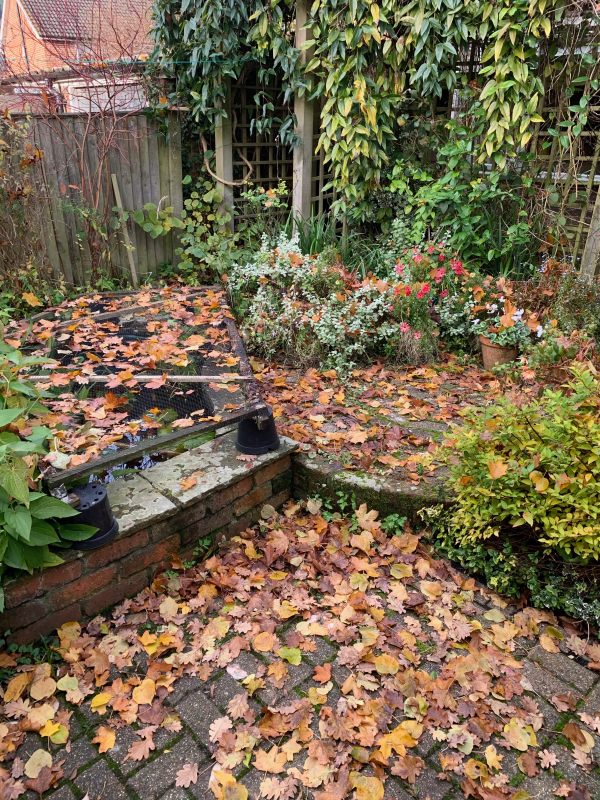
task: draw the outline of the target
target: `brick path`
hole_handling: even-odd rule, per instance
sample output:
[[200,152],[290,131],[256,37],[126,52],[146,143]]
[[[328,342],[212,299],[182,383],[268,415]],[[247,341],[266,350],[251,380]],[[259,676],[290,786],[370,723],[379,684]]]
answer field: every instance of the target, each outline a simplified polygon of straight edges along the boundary
[[[70,752],[62,751],[65,778],[59,789],[46,796],[56,800],[135,800],[188,800],[192,798],[214,798],[208,784],[213,762],[206,746],[210,724],[226,713],[226,707],[232,697],[244,690],[241,682],[223,670],[206,683],[189,675],[179,680],[167,702],[181,718],[182,728],[176,735],[159,728],[155,737],[156,749],[148,760],[140,764],[124,759],[135,736],[132,729],[124,728],[118,733],[115,747],[106,755],[98,755],[97,749],[91,742],[100,719],[85,706],[76,708],[72,719]],[[537,644],[529,652],[519,648],[516,655],[525,662],[524,674],[531,687],[531,696],[539,705],[544,717],[543,727],[537,734],[540,747],[546,747],[557,756],[557,765],[531,779],[518,769],[515,750],[506,754],[503,766],[519,799],[555,797],[554,791],[566,780],[588,789],[591,800],[600,799],[600,746],[597,742],[592,754],[593,767],[585,770],[577,766],[560,731],[570,719],[577,719],[573,713],[558,713],[551,701],[556,695],[573,694],[579,700],[578,710],[600,715],[600,681],[598,675],[562,653],[548,653]],[[385,800],[456,800],[465,796],[456,784],[436,778],[440,768],[439,758],[442,748],[426,732],[416,749],[427,765],[413,786],[393,777],[388,778],[385,787]],[[297,666],[291,666],[286,688],[279,691],[269,688],[255,695],[252,705],[281,705],[295,695],[303,696],[314,683],[310,679],[314,666],[331,660],[334,686],[328,697],[328,704],[335,704],[340,696],[340,686],[351,671],[336,663],[337,649],[325,640],[320,640],[320,646]],[[249,799],[259,798],[260,783],[266,776],[253,768],[237,769],[237,778],[247,787]],[[199,781],[187,789],[174,787],[176,773],[185,763],[199,764]],[[237,675],[260,672],[262,659],[246,651],[236,659]],[[24,759],[41,745],[38,736],[32,734],[18,752]],[[311,791],[305,789],[301,797],[312,798]]]
[[[64,655],[86,690],[84,701],[69,707],[62,692],[46,702],[59,703],[70,715],[67,747],[57,747],[29,732],[16,751],[22,765],[39,748],[50,750],[62,780],[48,796],[58,800],[177,800],[214,797],[208,785],[216,754],[222,769],[231,771],[253,799],[372,800],[368,792],[323,793],[324,784],[350,770],[350,781],[369,780],[369,787],[385,785],[383,800],[508,800],[600,800],[600,674],[586,666],[585,656],[598,663],[599,645],[567,625],[562,632],[552,614],[531,609],[516,610],[442,561],[434,560],[411,533],[391,537],[378,530],[370,512],[361,511],[362,533],[354,535],[339,516],[329,524],[313,510],[292,503],[282,515],[265,506],[262,521],[208,560],[181,573],[168,573],[134,601],[127,601],[62,647]],[[166,676],[151,707],[139,698],[127,718],[130,691],[147,675]],[[140,729],[151,729],[155,745],[146,760],[132,760],[131,747]],[[142,648],[143,636],[157,642],[162,633],[181,644],[171,655]],[[116,744],[102,755],[93,741],[101,725],[116,728]],[[191,763],[199,766],[198,780],[185,789],[174,786],[179,769]],[[30,699],[20,698],[11,708],[12,725],[24,730]],[[382,741],[400,728],[408,737],[385,756]],[[282,767],[273,770],[265,752],[274,744],[285,757]],[[288,776],[299,784],[295,792],[277,795],[272,788]],[[181,612],[163,606],[167,582]],[[96,670],[101,649],[117,655]],[[331,663],[331,682],[314,668]],[[109,689],[108,700],[97,704],[99,686]],[[246,800],[241,793],[219,796],[219,800]],[[254,764],[261,750],[265,770],[259,771]],[[332,769],[319,777],[318,764]],[[493,781],[493,793],[483,782]]]

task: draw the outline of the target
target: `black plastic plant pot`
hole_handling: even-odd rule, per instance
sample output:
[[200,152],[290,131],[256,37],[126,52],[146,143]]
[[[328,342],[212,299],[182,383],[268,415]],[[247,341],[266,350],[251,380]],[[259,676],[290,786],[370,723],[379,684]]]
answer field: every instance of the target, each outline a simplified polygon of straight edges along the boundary
[[274,419],[272,413],[268,416],[257,419],[253,418],[245,419],[239,422],[237,431],[236,448],[242,453],[252,455],[259,455],[279,449],[280,443],[276,428]]
[[98,529],[96,533],[88,539],[78,542],[75,546],[81,550],[91,550],[99,548],[111,542],[116,536],[118,532],[118,524],[111,509],[105,486],[95,482],[82,487],[76,487],[72,491],[79,499],[79,515],[69,520],[75,523],[89,525]]

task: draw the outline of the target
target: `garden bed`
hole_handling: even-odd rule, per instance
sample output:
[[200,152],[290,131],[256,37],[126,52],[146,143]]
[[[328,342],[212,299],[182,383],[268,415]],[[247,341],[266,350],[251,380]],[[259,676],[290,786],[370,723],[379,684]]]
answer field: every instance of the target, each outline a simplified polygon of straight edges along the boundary
[[113,469],[133,466],[149,454],[158,459],[164,451],[171,455],[181,441],[245,419],[269,414],[257,388],[223,291],[215,287],[192,288],[179,286],[135,292],[87,295],[7,327],[4,338],[34,361],[21,370],[20,378],[31,381],[42,393],[49,412],[39,420],[54,433],[52,448],[45,460],[44,478],[47,486],[56,487],[90,475],[109,480]]

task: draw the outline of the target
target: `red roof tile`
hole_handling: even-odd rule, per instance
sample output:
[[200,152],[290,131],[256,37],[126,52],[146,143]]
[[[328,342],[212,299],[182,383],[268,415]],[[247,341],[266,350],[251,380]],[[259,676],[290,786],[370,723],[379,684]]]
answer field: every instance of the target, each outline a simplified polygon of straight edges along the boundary
[[83,42],[101,39],[107,41],[134,34],[139,40],[146,42],[146,47],[142,50],[147,53],[151,47],[149,33],[151,25],[151,0],[19,0],[42,39],[50,40]]

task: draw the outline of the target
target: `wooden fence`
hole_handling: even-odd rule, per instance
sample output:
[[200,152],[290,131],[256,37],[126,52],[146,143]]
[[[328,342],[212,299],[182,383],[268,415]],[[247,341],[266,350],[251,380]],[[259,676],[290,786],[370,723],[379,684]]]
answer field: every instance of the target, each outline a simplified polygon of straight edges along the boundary
[[141,209],[146,202],[172,207],[179,214],[183,207],[180,128],[177,115],[171,115],[166,122],[159,123],[142,112],[109,116],[82,114],[36,115],[28,117],[30,139],[43,153],[37,176],[49,201],[44,226],[44,240],[49,261],[56,276],[73,285],[83,285],[104,272],[116,276],[130,276],[132,261],[139,276],[155,271],[161,264],[173,262],[175,244],[171,235],[153,239],[130,218],[119,227],[115,183],[121,197],[122,208],[127,211]]

